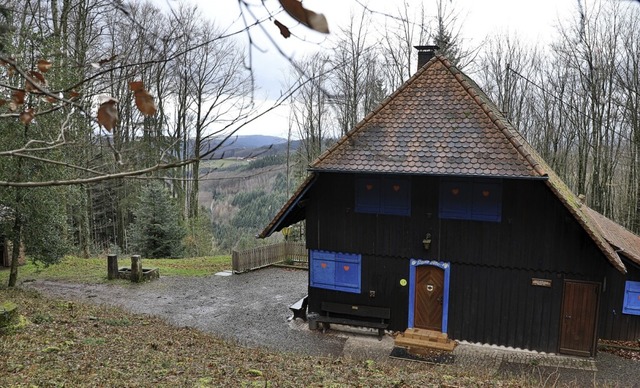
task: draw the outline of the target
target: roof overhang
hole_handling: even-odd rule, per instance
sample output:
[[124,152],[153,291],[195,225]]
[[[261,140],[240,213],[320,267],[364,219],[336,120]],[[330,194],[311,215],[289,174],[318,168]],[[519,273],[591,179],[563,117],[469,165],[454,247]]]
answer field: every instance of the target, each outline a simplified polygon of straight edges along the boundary
[[317,179],[317,174],[312,173],[298,188],[291,198],[287,201],[265,229],[255,237],[260,238],[266,238],[288,226],[292,225],[306,218],[306,210],[307,194],[309,190],[313,185]]

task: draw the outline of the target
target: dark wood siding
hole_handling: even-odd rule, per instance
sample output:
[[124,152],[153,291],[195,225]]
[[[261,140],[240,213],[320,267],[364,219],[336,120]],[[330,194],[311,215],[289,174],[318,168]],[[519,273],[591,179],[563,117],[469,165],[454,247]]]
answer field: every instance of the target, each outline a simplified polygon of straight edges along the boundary
[[[549,352],[556,352],[562,294],[562,279],[550,273],[515,270],[503,268],[480,267],[473,265],[453,265],[451,269],[449,312],[449,337],[459,340],[533,349]],[[531,286],[531,278],[540,278],[552,280],[551,287]]]
[[606,284],[603,288],[600,312],[600,324],[599,337],[605,339],[632,340],[636,340],[640,338],[640,316],[630,315],[622,313],[622,307],[626,280],[636,281],[640,281],[640,268],[629,261],[624,260],[624,263],[628,270],[628,274],[626,276],[612,269],[607,269],[606,276]]
[[[403,330],[407,327],[409,287],[400,285],[400,279],[409,279],[409,265],[407,259],[384,257],[378,257],[362,255],[362,273],[361,294],[356,294],[339,292],[320,288],[309,287],[309,302],[308,306],[309,312],[321,313],[321,301],[381,307],[387,307],[391,309],[389,330]],[[371,291],[375,293],[374,297],[369,296]]]
[[[354,211],[354,174],[322,173],[311,193],[307,211],[307,248],[362,254],[362,294],[350,295],[323,290],[310,290],[310,311],[318,311],[322,300],[387,307],[392,308],[391,329],[403,330],[407,324],[409,286],[401,287],[399,281],[409,277],[409,258],[451,262],[451,274],[448,330],[452,338],[553,352],[558,350],[562,282],[566,279],[590,281],[602,284],[606,276],[608,280],[604,295],[612,295],[612,302],[602,306],[600,317],[608,326],[607,335],[624,337],[638,332],[638,324],[632,319],[612,318],[602,310],[621,309],[620,287],[624,287],[624,277],[617,273],[577,222],[559,201],[542,180],[503,179],[501,222],[490,222],[440,219],[438,215],[439,177],[410,177],[412,191],[411,216],[401,216],[358,213]],[[551,288],[532,286],[530,280],[535,277],[553,280]],[[428,232],[433,242],[429,250],[424,249],[422,242]],[[376,298],[369,298],[369,290],[376,290]]]

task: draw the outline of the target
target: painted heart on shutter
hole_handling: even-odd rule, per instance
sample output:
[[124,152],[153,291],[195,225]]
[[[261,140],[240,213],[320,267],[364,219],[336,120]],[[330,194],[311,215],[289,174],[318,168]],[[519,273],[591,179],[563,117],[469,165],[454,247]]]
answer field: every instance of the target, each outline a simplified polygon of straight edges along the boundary
[[457,196],[458,195],[460,190],[457,188],[455,188],[451,190],[452,194],[455,196]]
[[372,184],[368,184],[367,183],[366,188],[368,191],[372,190],[373,186]]
[[343,267],[344,271],[349,271],[350,267],[348,265],[344,265]]
[[325,263],[321,263],[321,266],[324,270],[327,266],[327,264]]
[[486,190],[483,190],[482,193],[483,197],[485,197],[485,198],[489,196],[490,195],[490,191]]
[[397,192],[400,190],[400,185],[396,185],[398,184],[394,185],[393,184],[393,189],[396,193]]

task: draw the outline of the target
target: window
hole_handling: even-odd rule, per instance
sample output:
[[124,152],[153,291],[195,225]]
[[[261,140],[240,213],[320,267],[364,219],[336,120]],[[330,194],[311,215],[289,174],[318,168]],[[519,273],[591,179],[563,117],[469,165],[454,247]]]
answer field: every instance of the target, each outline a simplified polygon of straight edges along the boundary
[[383,178],[378,177],[356,178],[355,201],[355,211],[362,213],[397,215],[408,216],[411,212],[411,189],[409,179],[387,177]]
[[633,315],[640,315],[640,282],[636,281],[626,281],[625,286],[625,290],[623,306],[623,313]]
[[348,254],[311,250],[310,280],[310,286],[319,288],[356,293],[361,293],[361,256],[358,254]]
[[458,219],[500,222],[501,218],[502,192],[502,185],[500,181],[495,181],[481,179],[471,180],[442,179],[440,183],[440,203],[439,210],[440,218],[447,219]]

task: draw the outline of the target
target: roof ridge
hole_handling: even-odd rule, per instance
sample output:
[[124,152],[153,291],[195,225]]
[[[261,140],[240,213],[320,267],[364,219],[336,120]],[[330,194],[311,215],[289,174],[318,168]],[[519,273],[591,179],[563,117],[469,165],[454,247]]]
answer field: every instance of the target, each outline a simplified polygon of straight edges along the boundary
[[443,60],[448,62],[445,58],[438,54],[437,54],[419,69],[413,75],[391,94],[379,103],[377,107],[366,115],[361,121],[357,123],[355,127],[342,136],[337,142],[324,152],[315,160],[311,163],[310,168],[312,168],[328,157],[332,152],[351,138],[365,128],[365,124],[370,121],[373,116],[385,107],[402,91],[418,79],[420,74],[424,72],[435,63],[436,59]]

